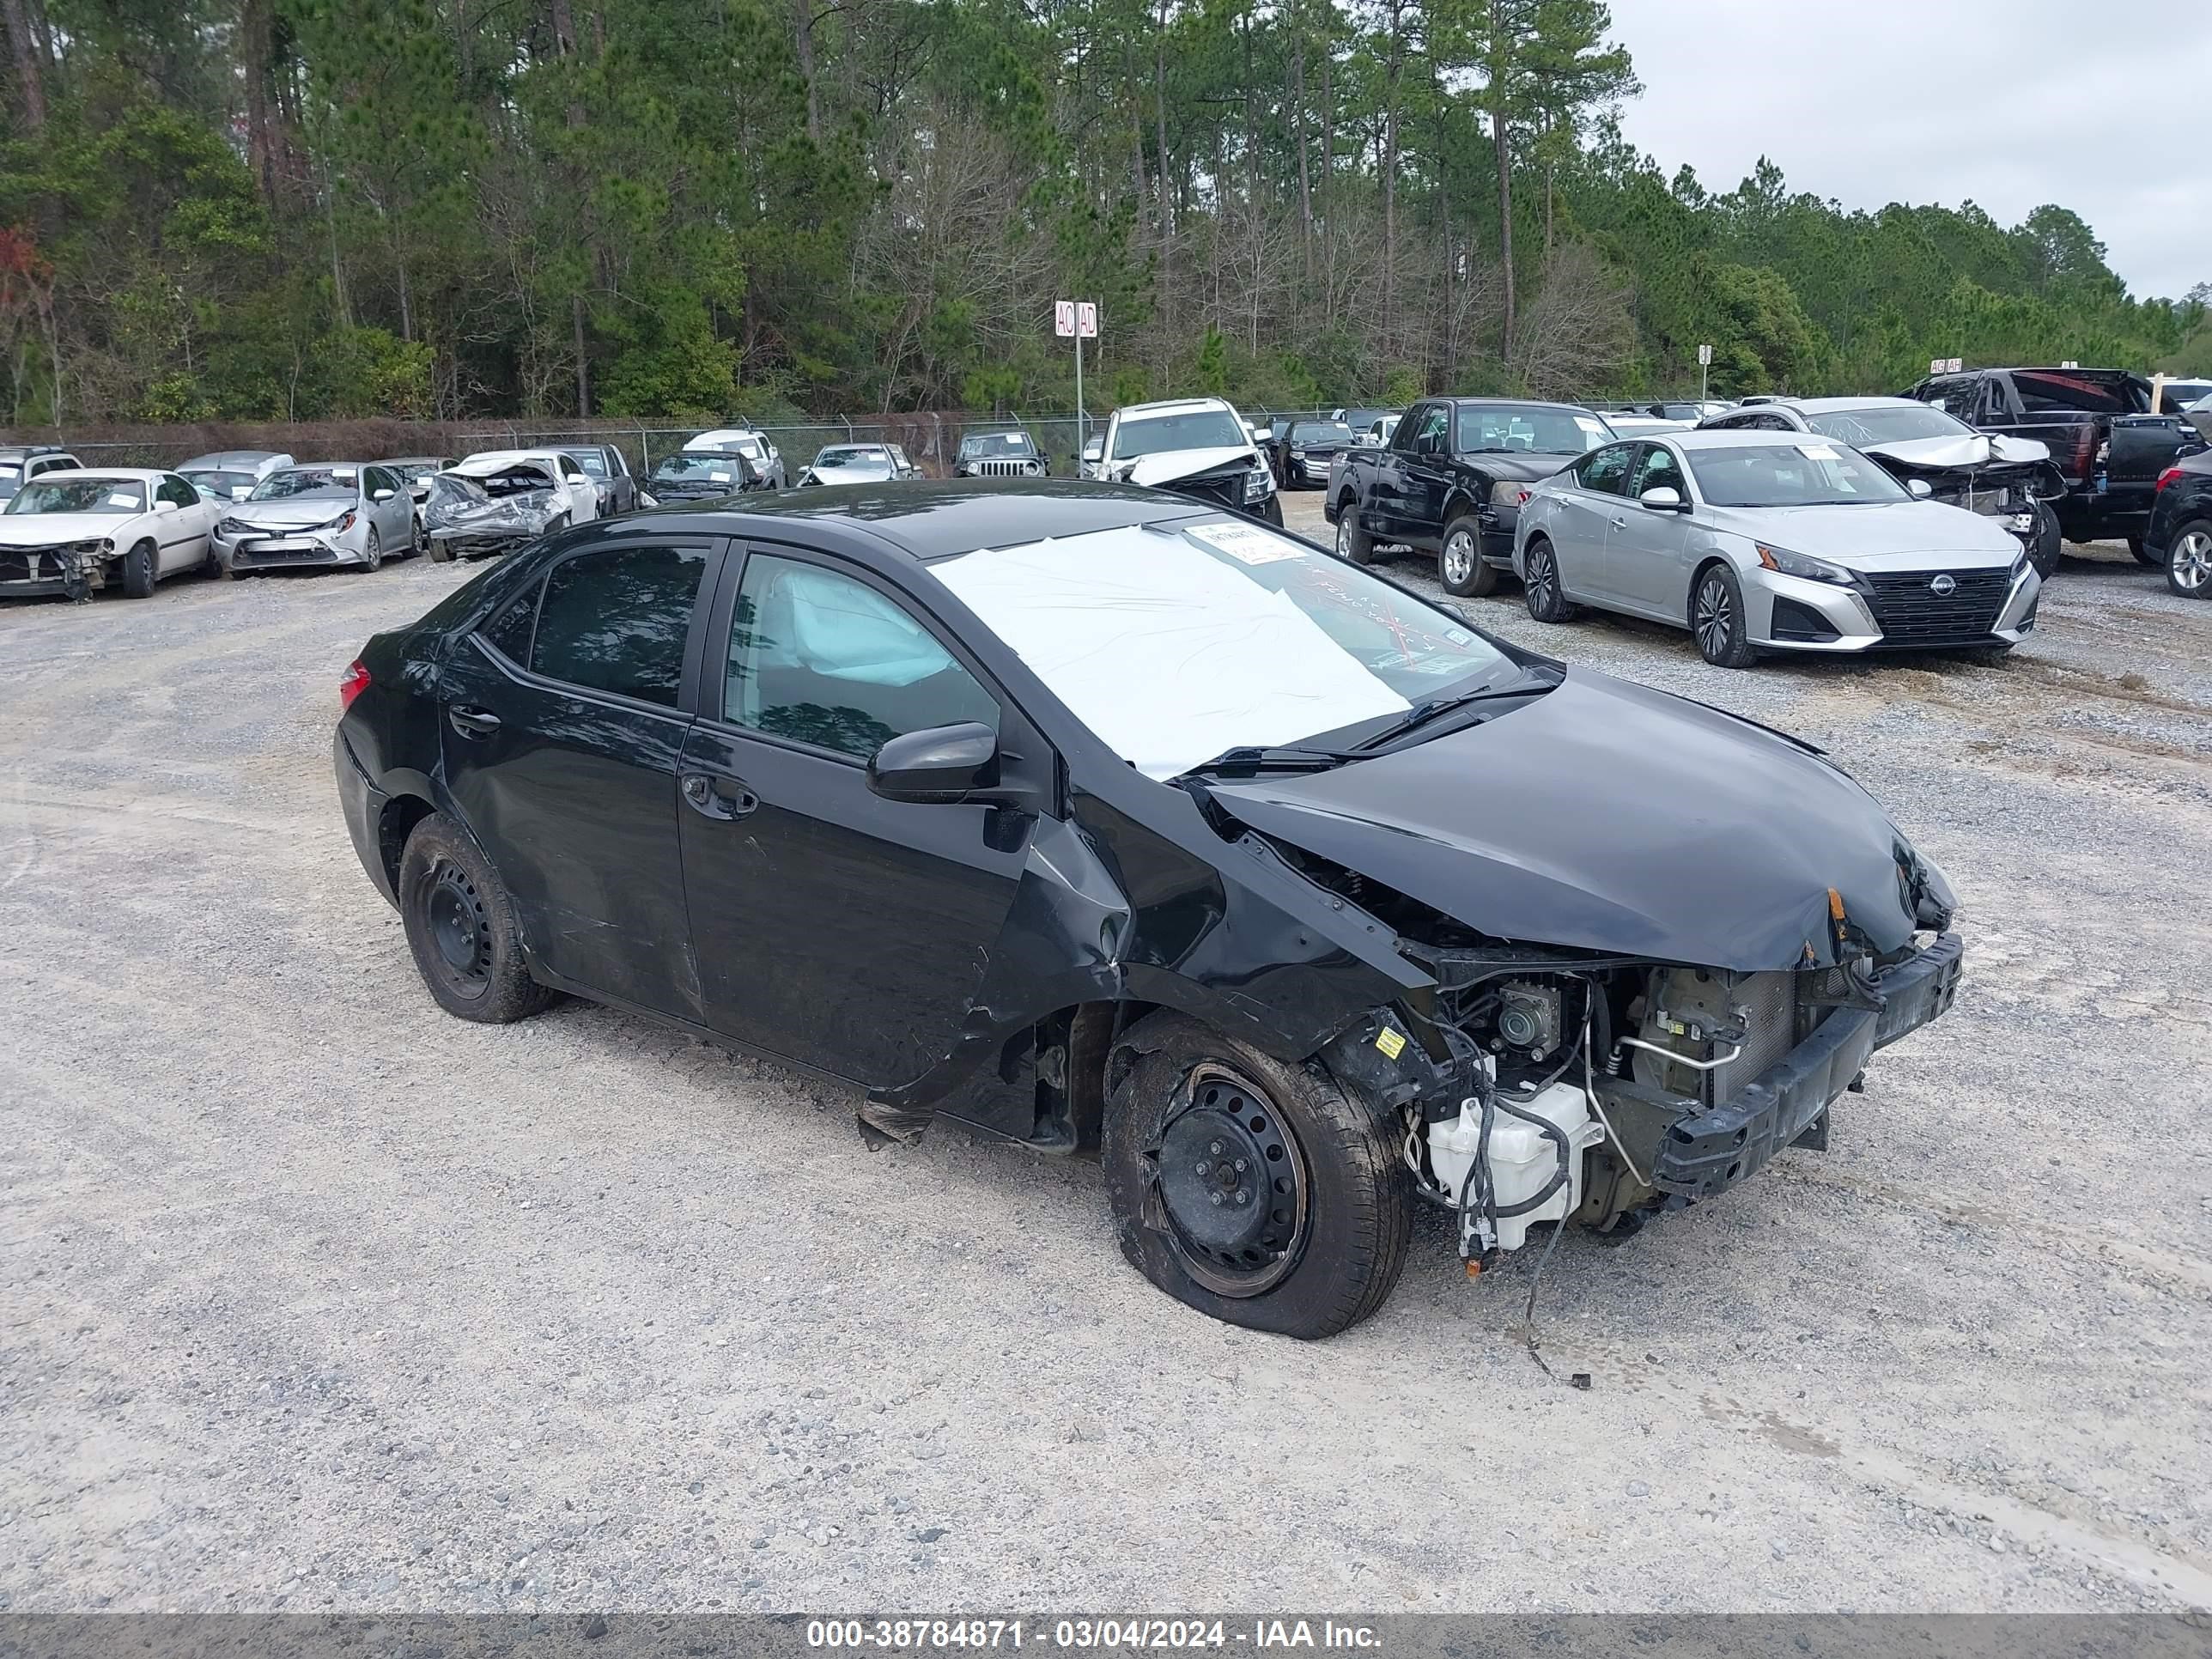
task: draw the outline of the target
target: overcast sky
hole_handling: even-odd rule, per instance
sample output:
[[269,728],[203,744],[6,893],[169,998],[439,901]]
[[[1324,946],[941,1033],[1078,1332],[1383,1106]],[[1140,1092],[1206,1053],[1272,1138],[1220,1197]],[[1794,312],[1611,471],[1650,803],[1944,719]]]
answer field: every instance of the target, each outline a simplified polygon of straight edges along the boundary
[[2137,297],[2176,296],[2212,276],[2212,0],[1610,0],[1617,38],[1629,48],[1645,91],[1621,109],[1625,134],[1669,172],[1687,162],[1710,191],[1732,190],[1765,153],[1781,167],[1791,187],[1864,210],[1897,200],[1954,205],[1971,198],[2008,227],[2046,201],[2073,208],[2107,246],[2109,263]]

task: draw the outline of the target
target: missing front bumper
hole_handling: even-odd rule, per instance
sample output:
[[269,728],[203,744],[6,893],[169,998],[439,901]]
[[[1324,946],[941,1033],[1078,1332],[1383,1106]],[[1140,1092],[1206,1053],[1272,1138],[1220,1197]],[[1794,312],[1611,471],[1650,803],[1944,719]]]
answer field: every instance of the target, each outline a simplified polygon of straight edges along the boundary
[[1856,1080],[1872,1053],[1943,1014],[1955,1000],[1962,964],[1962,942],[1956,934],[1943,934],[1927,948],[1875,979],[1880,1008],[1838,1007],[1804,1040],[1722,1106],[1679,1118],[1661,1134],[1651,1164],[1651,1185],[1662,1193],[1689,1200],[1711,1196],[1759,1171],[1783,1149],[1802,1139],[1824,1140],[1827,1108]]

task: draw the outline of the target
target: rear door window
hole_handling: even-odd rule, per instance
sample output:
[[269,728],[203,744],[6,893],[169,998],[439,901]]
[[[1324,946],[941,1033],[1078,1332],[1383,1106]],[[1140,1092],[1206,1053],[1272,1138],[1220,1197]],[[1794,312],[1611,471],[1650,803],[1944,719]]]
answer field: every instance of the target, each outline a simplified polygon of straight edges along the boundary
[[1595,451],[1577,465],[1573,471],[1580,487],[1595,493],[1616,495],[1624,495],[1631,462],[1638,446],[1632,443],[1618,443]]
[[678,703],[686,641],[707,555],[702,549],[631,545],[589,552],[562,560],[548,572],[530,648],[529,665],[537,674],[575,685],[674,708]]

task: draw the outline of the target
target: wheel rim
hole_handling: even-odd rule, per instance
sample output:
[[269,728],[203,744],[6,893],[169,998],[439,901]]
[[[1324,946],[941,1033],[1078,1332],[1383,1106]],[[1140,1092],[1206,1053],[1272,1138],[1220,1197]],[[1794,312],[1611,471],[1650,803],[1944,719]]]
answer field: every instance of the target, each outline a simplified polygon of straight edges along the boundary
[[1553,607],[1555,588],[1553,562],[1547,547],[1540,547],[1531,552],[1528,561],[1528,591],[1532,602],[1532,608],[1547,613]]
[[1308,1181],[1301,1149],[1284,1116],[1264,1092],[1224,1065],[1206,1060],[1193,1068],[1170,1108],[1155,1146],[1147,1154],[1168,1240],[1192,1279],[1217,1295],[1240,1299],[1264,1294],[1290,1273],[1300,1259],[1310,1227]]
[[1339,556],[1349,559],[1351,551],[1351,531],[1352,518],[1352,510],[1348,508],[1340,513],[1337,526],[1336,544]]
[[1716,578],[1710,578],[1700,585],[1694,626],[1698,641],[1709,657],[1724,656],[1732,647],[1735,621],[1734,604],[1724,582]]
[[1462,531],[1447,537],[1442,556],[1443,579],[1448,585],[1465,585],[1472,576],[1474,559],[1473,540],[1468,532]]
[[483,994],[489,987],[491,969],[491,929],[488,911],[481,894],[465,872],[449,860],[441,860],[434,866],[423,902],[423,915],[432,947],[433,963],[448,988],[457,995],[472,1000]]
[[2212,531],[2192,530],[2178,538],[2171,556],[2171,570],[2175,586],[2190,593],[2202,592],[2212,580]]
[[380,565],[381,553],[379,536],[374,526],[368,527],[365,546],[365,562],[372,571]]

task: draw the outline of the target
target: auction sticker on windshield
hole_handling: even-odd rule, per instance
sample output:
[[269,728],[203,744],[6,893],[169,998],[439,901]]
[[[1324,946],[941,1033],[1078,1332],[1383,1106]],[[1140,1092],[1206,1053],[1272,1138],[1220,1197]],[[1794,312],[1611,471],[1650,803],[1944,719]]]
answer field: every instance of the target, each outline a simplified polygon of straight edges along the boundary
[[1202,525],[1186,530],[1186,534],[1251,567],[1304,557],[1304,550],[1294,543],[1259,528],[1231,523]]
[[1838,453],[1832,446],[1825,444],[1801,444],[1797,446],[1801,453],[1808,459],[1822,461],[1832,461],[1839,459]]

